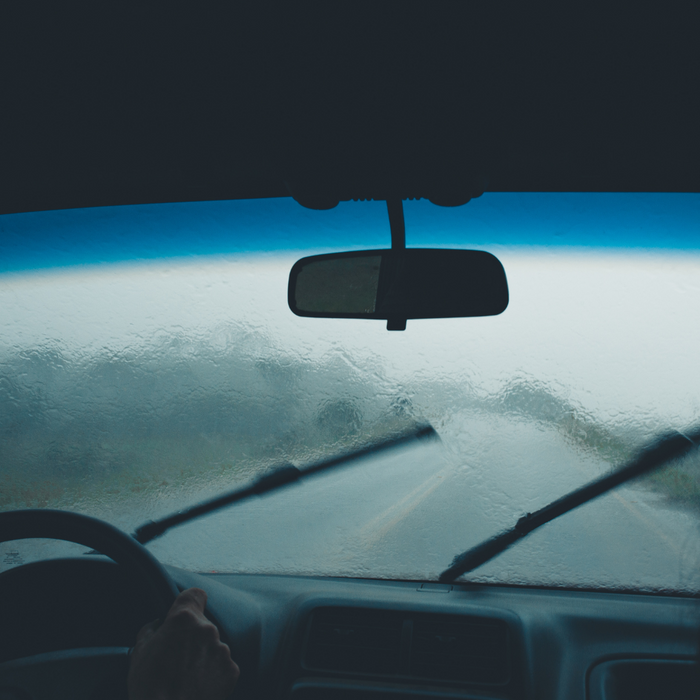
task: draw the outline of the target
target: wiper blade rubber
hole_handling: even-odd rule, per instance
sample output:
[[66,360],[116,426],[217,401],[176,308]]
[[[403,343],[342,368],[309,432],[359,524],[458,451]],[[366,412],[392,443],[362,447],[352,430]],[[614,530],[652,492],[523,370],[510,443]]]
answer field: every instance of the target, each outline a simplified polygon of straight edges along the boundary
[[533,513],[529,513],[519,519],[514,527],[486,540],[454,558],[449,568],[442,572],[438,580],[445,583],[451,583],[460,576],[481,566],[536,529],[556,518],[628,481],[652,471],[688,453],[700,444],[700,428],[689,435],[676,432],[658,439],[640,452],[638,456],[627,465],[607,475],[596,479],[556,500]]
[[148,521],[136,529],[132,536],[143,545],[160,536],[171,528],[248,498],[265,494],[314,474],[387,449],[397,447],[412,440],[440,438],[434,428],[428,424],[421,424],[409,430],[394,434],[368,444],[356,450],[341,454],[300,469],[290,464],[286,464],[269,471],[247,485],[155,521]]

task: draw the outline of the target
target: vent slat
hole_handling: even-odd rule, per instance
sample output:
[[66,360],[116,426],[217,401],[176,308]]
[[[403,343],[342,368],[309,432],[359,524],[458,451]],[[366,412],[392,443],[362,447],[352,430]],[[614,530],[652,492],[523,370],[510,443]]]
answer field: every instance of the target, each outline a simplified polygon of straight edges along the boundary
[[304,663],[307,668],[322,671],[388,676],[406,676],[417,679],[485,684],[506,683],[509,677],[508,629],[503,621],[462,616],[346,608],[322,608],[314,611],[305,647]]
[[419,677],[477,683],[502,683],[508,679],[507,645],[507,629],[505,624],[497,621],[487,624],[475,621],[448,619],[440,620],[439,615],[429,619],[424,618],[416,620],[411,655],[411,675]]
[[311,643],[318,644],[332,644],[342,646],[356,647],[360,646],[378,649],[399,649],[401,629],[388,629],[380,627],[361,625],[320,623],[315,627]]

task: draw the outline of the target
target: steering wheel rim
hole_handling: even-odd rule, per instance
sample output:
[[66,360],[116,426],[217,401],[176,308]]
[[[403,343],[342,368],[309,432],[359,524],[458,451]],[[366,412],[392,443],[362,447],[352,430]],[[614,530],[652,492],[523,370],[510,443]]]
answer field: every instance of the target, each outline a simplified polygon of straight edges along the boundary
[[145,547],[132,537],[109,523],[93,517],[73,512],[51,509],[25,509],[0,513],[0,543],[19,539],[42,538],[64,540],[89,547],[107,556],[117,563],[130,569],[144,580],[154,595],[159,609],[159,615],[162,620],[179,594],[179,590],[163,566]]
[[[160,562],[139,542],[119,529],[99,519],[73,512],[49,509],[27,509],[0,513],[0,543],[16,539],[43,538],[64,540],[90,547],[128,569],[145,582],[152,593],[162,620],[180,592]],[[56,697],[57,685],[67,685],[68,697],[90,699],[109,696],[109,689],[119,695],[121,685],[125,689],[125,681],[114,684],[114,676],[125,679],[128,668],[128,649],[99,647],[50,652],[0,664],[0,698],[32,697],[37,700]]]

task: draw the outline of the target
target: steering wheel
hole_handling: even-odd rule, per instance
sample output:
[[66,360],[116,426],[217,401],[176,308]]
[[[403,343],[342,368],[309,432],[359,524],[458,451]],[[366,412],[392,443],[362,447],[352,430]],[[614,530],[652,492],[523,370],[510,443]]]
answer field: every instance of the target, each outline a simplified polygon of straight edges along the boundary
[[[0,543],[17,539],[44,538],[65,540],[89,547],[107,556],[142,579],[151,590],[158,605],[159,618],[163,619],[180,591],[161,564],[142,544],[117,528],[99,519],[71,512],[46,509],[28,509],[0,513]],[[63,650],[0,663],[0,700],[59,700],[63,698],[77,700],[92,700],[95,689],[106,677],[125,672],[128,668],[128,648],[116,647],[104,647]]]

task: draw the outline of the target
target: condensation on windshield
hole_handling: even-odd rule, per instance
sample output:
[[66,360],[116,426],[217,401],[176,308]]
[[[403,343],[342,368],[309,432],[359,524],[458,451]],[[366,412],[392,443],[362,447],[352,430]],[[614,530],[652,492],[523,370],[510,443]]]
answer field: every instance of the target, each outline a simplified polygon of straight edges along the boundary
[[[409,321],[406,332],[387,332],[382,322],[297,318],[286,307],[287,274],[296,257],[244,256],[6,275],[0,278],[0,430],[1,434],[0,509],[59,507],[101,517],[130,532],[139,525],[240,484],[274,466],[290,462],[300,467],[421,423],[433,424],[442,442],[411,445],[178,527],[148,546],[164,562],[198,571],[236,571],[434,580],[455,555],[571,489],[622,464],[655,435],[700,424],[700,373],[697,368],[700,255],[675,253],[563,250],[545,253],[514,248],[498,251],[509,278],[511,305],[501,317],[435,321]],[[700,591],[700,476],[697,458],[690,458],[610,494],[545,527],[467,578],[484,582],[645,590]],[[0,570],[50,554],[45,543],[22,541],[2,545]]]

